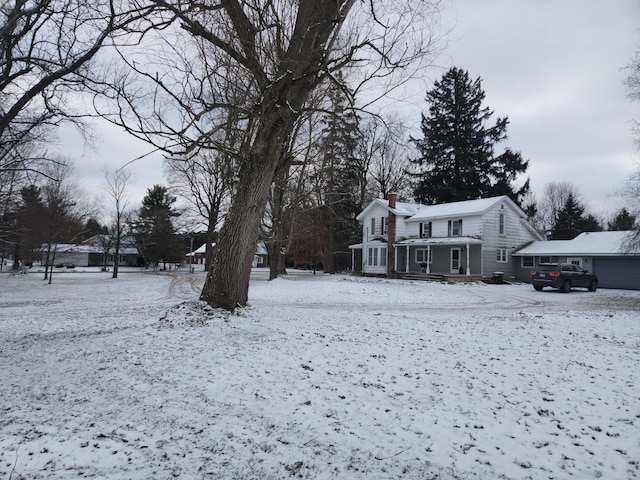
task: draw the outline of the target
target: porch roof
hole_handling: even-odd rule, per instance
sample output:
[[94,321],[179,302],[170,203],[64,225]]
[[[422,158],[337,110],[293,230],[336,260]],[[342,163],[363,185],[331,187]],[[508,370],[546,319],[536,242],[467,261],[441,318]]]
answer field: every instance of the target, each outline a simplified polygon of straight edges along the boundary
[[476,245],[484,243],[481,239],[470,237],[463,237],[437,237],[415,238],[407,239],[394,243],[394,246],[417,246],[440,245],[463,245],[472,244]]
[[375,238],[365,243],[361,243],[350,245],[347,247],[352,250],[362,249],[366,246],[365,245],[369,246],[374,245],[372,246],[383,245],[381,246],[387,245],[387,240],[382,238]]

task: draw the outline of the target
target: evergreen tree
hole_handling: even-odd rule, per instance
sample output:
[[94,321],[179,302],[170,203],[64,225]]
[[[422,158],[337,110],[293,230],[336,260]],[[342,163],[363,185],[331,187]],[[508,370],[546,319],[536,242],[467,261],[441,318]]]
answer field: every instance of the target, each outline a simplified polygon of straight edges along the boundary
[[359,119],[351,105],[348,93],[338,86],[344,84],[344,80],[339,76],[337,85],[329,90],[330,113],[324,114],[321,140],[323,188],[323,202],[321,220],[326,226],[326,239],[322,242],[323,256],[323,264],[325,271],[333,273],[338,269],[347,267],[350,263],[350,255],[345,265],[340,262],[336,265],[336,252],[348,252],[348,245],[357,241],[360,230],[356,217],[362,207],[359,203],[360,193],[366,180],[366,169],[359,151],[361,136],[359,130]]
[[17,261],[22,261],[31,262],[41,255],[36,251],[41,248],[46,239],[44,230],[44,226],[47,221],[47,213],[42,194],[41,188],[35,185],[29,185],[21,189],[20,194],[20,202],[17,213],[17,223],[15,249],[14,256]]
[[636,222],[636,217],[629,212],[626,208],[622,208],[618,213],[614,215],[612,219],[609,221],[607,226],[609,231],[621,231],[634,230]]
[[506,139],[507,118],[498,118],[493,126],[488,123],[494,111],[481,105],[485,97],[480,78],[472,81],[466,71],[453,66],[440,81],[435,82],[433,89],[427,92],[427,101],[429,105],[429,115],[422,115],[422,139],[413,139],[420,153],[419,157],[413,161],[417,168],[414,195],[417,201],[428,204],[474,199],[479,197],[506,194],[519,203],[529,190],[528,181],[518,190],[512,184],[528,167],[528,161],[523,160],[520,153],[508,149],[501,155],[494,155],[494,145]]
[[173,208],[176,198],[168,193],[167,188],[159,185],[155,185],[148,189],[138,213],[138,219],[134,228],[134,236],[139,249],[146,261],[157,264],[163,262],[166,269],[166,262],[175,262],[180,260],[182,256],[180,245],[171,219],[179,215]]
[[108,230],[106,226],[101,225],[94,217],[90,217],[86,222],[83,228],[83,237],[85,240],[93,236],[101,234],[107,234]]
[[563,207],[558,213],[549,236],[551,240],[569,240],[586,231],[597,231],[602,229],[594,216],[585,214],[585,209],[576,198],[574,194],[570,193],[567,198]]
[[581,228],[581,232],[595,232],[602,231],[603,228],[599,221],[594,215],[590,214],[586,214],[582,221]]

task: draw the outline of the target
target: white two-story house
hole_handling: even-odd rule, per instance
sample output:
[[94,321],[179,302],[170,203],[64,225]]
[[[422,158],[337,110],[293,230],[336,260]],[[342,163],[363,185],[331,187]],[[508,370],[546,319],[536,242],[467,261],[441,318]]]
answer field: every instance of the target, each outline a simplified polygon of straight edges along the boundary
[[528,222],[526,215],[508,196],[504,196],[434,205],[426,205],[397,202],[395,194],[390,194],[388,200],[378,199],[372,201],[356,218],[362,223],[362,243],[352,246],[354,269],[365,274],[388,275],[415,272],[454,274],[472,276],[491,276],[496,272],[501,272],[507,277],[516,275],[518,264],[512,253],[530,242],[543,239]]

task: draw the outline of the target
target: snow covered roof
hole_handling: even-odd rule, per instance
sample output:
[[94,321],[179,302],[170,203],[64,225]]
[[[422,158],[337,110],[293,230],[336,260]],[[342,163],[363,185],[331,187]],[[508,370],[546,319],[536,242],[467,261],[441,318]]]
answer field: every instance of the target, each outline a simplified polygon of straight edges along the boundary
[[419,238],[402,240],[394,244],[395,247],[399,245],[404,246],[408,245],[411,246],[432,245],[443,244],[450,245],[483,244],[482,240],[472,237],[430,237],[428,238]]
[[[56,254],[84,254],[82,253],[91,254],[91,253],[98,254],[103,254],[105,250],[102,246],[85,244],[52,244],[51,250],[55,250]],[[139,253],[137,247],[133,246],[121,246],[119,252],[122,255],[134,255]],[[114,247],[108,248],[108,252],[113,254],[115,251]],[[42,251],[47,251],[47,246],[45,243],[41,248]]]
[[264,242],[263,241],[259,241],[256,247],[255,255],[267,255],[268,253],[267,248]]
[[[259,241],[256,247],[255,255],[265,255],[268,253],[264,242]],[[186,256],[192,256],[196,254],[206,254],[206,242],[198,248],[192,252],[186,254]],[[212,243],[211,246],[212,248],[215,247],[216,243]]]
[[[55,243],[51,245],[51,251],[55,251],[57,253],[102,253],[102,250],[92,245],[77,245],[74,243]],[[45,253],[48,249],[48,244],[43,244],[41,250]]]
[[412,203],[402,202],[396,202],[396,208],[389,208],[388,200],[384,199],[375,199],[355,218],[361,222],[366,216],[370,210],[377,206],[381,206],[389,211],[393,213],[397,216],[402,216],[409,217],[415,215],[421,205]]
[[506,203],[523,216],[525,216],[524,212],[507,196],[502,196],[494,197],[440,204],[436,205],[420,205],[416,214],[406,221],[422,221],[426,219],[430,219],[446,217],[460,216],[462,217],[482,214],[496,205],[502,202]]
[[628,245],[633,235],[634,231],[606,231],[602,232],[586,232],[579,235],[575,238],[571,240],[561,240],[539,241],[533,242],[513,254],[517,256],[562,256],[566,255],[589,256],[609,256],[632,255],[640,255],[640,249],[636,247],[635,249],[630,249]]
[[[202,245],[192,252],[186,254],[186,256],[192,256],[196,254],[205,254],[206,252],[206,243],[202,244]],[[212,248],[215,247],[215,243],[212,243],[211,246]]]
[[482,214],[499,203],[503,202],[507,204],[522,217],[526,217],[526,214],[506,195],[501,196],[433,205],[426,205],[402,202],[397,202],[395,210],[388,207],[388,200],[380,199],[373,200],[356,218],[361,221],[366,217],[370,210],[377,206],[381,206],[399,216],[409,217],[408,222],[447,217],[462,217]]

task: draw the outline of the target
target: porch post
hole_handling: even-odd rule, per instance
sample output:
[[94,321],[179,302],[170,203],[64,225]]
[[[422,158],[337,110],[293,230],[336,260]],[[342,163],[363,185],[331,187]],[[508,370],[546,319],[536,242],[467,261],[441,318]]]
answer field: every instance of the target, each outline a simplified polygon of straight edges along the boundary
[[410,253],[410,246],[408,245],[406,245],[406,259],[405,272],[408,273],[409,273],[409,269]]
[[397,257],[397,246],[393,246],[394,250],[394,257],[393,255],[394,263],[394,271],[398,272],[397,265],[398,260]]
[[427,266],[426,273],[429,274],[431,273],[430,269],[431,263],[429,260],[431,257],[431,246],[429,243],[427,246]]
[[466,244],[466,274],[468,277],[471,273],[470,272],[470,245],[468,244]]

